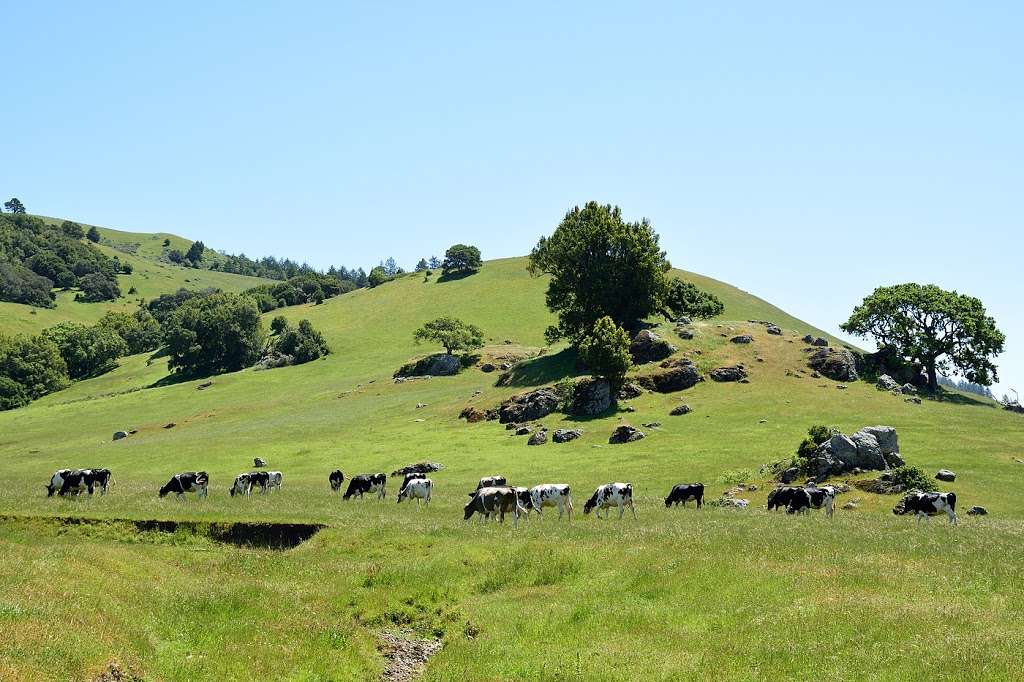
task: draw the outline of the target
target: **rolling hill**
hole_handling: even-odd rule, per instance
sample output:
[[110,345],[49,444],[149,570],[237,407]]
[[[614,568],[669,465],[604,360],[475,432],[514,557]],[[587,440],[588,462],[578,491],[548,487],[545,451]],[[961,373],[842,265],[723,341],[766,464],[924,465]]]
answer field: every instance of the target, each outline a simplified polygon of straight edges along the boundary
[[[1024,662],[1024,571],[1019,552],[1024,526],[1019,497],[1024,419],[968,397],[912,404],[863,382],[846,385],[795,373],[807,360],[799,337],[822,332],[749,293],[693,273],[680,273],[726,302],[722,317],[695,325],[695,339],[682,340],[663,322],[658,329],[702,369],[742,361],[750,371],[750,384],[705,382],[679,394],[644,394],[606,415],[584,419],[555,414],[541,421],[550,429],[568,426],[584,431],[575,442],[531,447],[496,422],[468,424],[457,417],[467,405],[490,408],[517,392],[551,384],[574,371],[574,358],[561,346],[544,348],[543,329],[554,320],[544,305],[545,279],[529,277],[521,257],[487,262],[477,274],[445,283],[418,273],[326,301],[273,312],[313,322],[333,349],[324,360],[295,367],[235,373],[176,383],[159,354],[124,358],[116,370],[0,416],[0,515],[0,635],[0,678],[92,677],[112,659],[143,676],[164,679],[375,679],[387,663],[378,650],[378,632],[442,639],[444,646],[427,667],[426,679],[549,679],[806,678],[813,668],[838,679],[943,677],[968,668],[991,680],[1014,677]],[[768,480],[760,465],[790,455],[810,424],[833,424],[848,432],[872,423],[896,426],[907,462],[926,469],[953,468],[961,509],[983,503],[992,515],[920,527],[890,513],[895,497],[850,491],[838,501],[858,500],[856,510],[798,518],[763,511]],[[532,519],[518,528],[462,522],[462,505],[479,477],[499,473],[520,485],[565,481],[573,487],[578,515],[571,523]],[[391,373],[409,359],[435,350],[412,342],[415,327],[445,313],[481,326],[488,340],[481,360],[516,361],[507,386],[474,365],[456,376],[394,383]],[[386,502],[342,501],[327,490],[327,472],[387,472],[422,459],[442,462],[429,508],[394,504],[394,478]],[[313,539],[286,551],[220,543],[214,530],[242,522],[322,524]],[[675,482],[703,481],[714,498],[735,480],[756,484],[749,510],[666,510],[661,500]],[[42,483],[61,466],[107,466],[117,477],[110,495],[79,500],[46,498]],[[596,485],[616,479],[634,483],[639,519],[600,521],[582,514],[583,502]],[[226,487],[257,455],[285,474],[284,490],[269,497],[230,498]],[[207,500],[158,499],[156,490],[173,472],[205,469],[214,483]],[[662,423],[636,444],[610,446],[607,436],[620,423]],[[201,271],[162,271],[139,246],[138,286]],[[778,337],[748,320],[770,320],[784,329]],[[684,417],[667,414],[682,400],[694,409]],[[727,342],[741,332],[755,337],[747,347]],[[110,441],[119,428],[135,431],[127,440]],[[0,329],[18,323],[0,308]],[[154,520],[181,522],[180,527],[145,525]]]

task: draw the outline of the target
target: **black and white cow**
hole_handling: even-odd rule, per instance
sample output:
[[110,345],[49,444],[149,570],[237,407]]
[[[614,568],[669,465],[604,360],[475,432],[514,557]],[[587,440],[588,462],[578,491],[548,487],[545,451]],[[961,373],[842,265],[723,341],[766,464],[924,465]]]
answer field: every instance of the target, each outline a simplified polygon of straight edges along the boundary
[[916,514],[918,525],[923,517],[927,522],[931,516],[945,513],[951,524],[958,524],[958,519],[955,512],[956,496],[953,492],[942,493],[933,492],[929,493],[912,493],[904,496],[900,504],[893,509],[895,515]]
[[630,508],[636,520],[636,515],[633,500],[633,491],[631,483],[624,483],[616,482],[599,486],[591,497],[585,504],[584,513],[589,514],[594,508],[598,510],[597,515],[600,519],[600,510],[605,509],[605,520],[609,515],[611,507],[618,507],[620,520],[622,518],[626,507]]
[[342,470],[334,470],[329,475],[329,481],[331,490],[335,493],[339,491],[344,480],[344,476]]
[[283,474],[279,471],[267,471],[268,478],[267,489],[270,493],[276,490],[280,491],[283,481]]
[[362,474],[354,476],[350,481],[347,491],[343,496],[343,500],[347,500],[354,495],[362,498],[364,494],[376,494],[379,500],[384,499],[386,495],[386,483],[387,479],[385,473],[377,473],[375,474]]
[[464,508],[464,520],[470,519],[474,513],[480,514],[483,520],[488,520],[492,514],[497,516],[500,523],[503,523],[505,513],[512,513],[514,521],[514,527],[518,526],[519,517],[524,511],[521,506],[518,495],[514,489],[506,486],[480,488],[467,503]]
[[48,493],[48,497],[56,493],[60,496],[73,495],[80,495],[83,491],[87,491],[89,495],[93,494],[95,488],[99,488],[102,494],[106,494],[109,484],[113,482],[110,470],[103,468],[95,469],[59,469],[51,476],[50,483],[46,486]]
[[791,494],[787,507],[787,513],[809,513],[809,509],[818,509],[825,508],[827,517],[831,518],[834,513],[834,504],[837,491],[833,486],[810,486],[802,488],[798,488]]
[[235,480],[229,491],[232,496],[239,495],[250,496],[254,487],[259,487],[261,493],[266,493],[270,484],[270,472],[261,471],[257,472],[248,472],[237,475]]
[[669,494],[665,499],[665,506],[668,507],[682,503],[685,509],[686,502],[692,499],[696,501],[696,507],[701,508],[703,504],[704,486],[701,482],[691,484],[678,484],[673,487]]
[[201,498],[206,498],[208,493],[209,479],[207,472],[202,471],[198,472],[185,472],[173,475],[168,483],[161,487],[158,496],[162,498],[169,494],[174,493],[179,500],[183,498],[184,493],[195,493]]
[[433,485],[431,479],[427,478],[415,478],[409,480],[402,488],[399,492],[397,502],[400,503],[405,499],[415,499],[418,506],[420,499],[424,500],[424,506],[429,505],[432,494],[432,489]]
[[507,482],[506,478],[504,476],[497,475],[481,478],[477,486],[477,490],[486,487],[496,487],[505,486]]
[[542,484],[529,489],[531,506],[542,519],[542,508],[547,507],[557,507],[560,521],[564,512],[568,511],[568,518],[571,523],[573,508],[570,485],[565,484]]
[[410,481],[418,479],[426,479],[427,475],[423,473],[417,472],[411,472],[405,474],[403,480],[400,491],[408,485]]
[[803,490],[799,487],[795,486],[780,486],[769,492],[767,502],[767,508],[769,512],[780,508],[787,508],[791,500],[798,491]]

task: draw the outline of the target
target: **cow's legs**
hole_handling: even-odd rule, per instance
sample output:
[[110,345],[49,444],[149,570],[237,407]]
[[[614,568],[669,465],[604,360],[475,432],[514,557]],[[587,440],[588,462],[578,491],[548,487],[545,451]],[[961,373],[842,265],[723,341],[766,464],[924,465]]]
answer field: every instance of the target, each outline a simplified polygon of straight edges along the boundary
[[634,505],[632,499],[630,499],[629,502],[629,506],[635,521],[637,518]]
[[958,524],[958,520],[954,510],[947,507],[947,515],[951,524],[956,525]]

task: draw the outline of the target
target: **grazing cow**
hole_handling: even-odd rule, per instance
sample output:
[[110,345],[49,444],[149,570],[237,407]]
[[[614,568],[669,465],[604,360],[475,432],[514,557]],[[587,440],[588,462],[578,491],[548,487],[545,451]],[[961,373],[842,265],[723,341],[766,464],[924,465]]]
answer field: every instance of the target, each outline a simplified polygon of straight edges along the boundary
[[45,486],[47,490],[47,496],[51,497],[63,488],[64,481],[67,476],[75,471],[71,469],[59,469],[52,475],[49,483]]
[[60,497],[70,494],[78,496],[85,490],[92,496],[95,487],[99,487],[102,495],[106,493],[109,483],[113,482],[110,469],[61,469],[55,472],[51,477],[50,483],[46,486],[48,491],[48,498],[56,492]]
[[424,506],[429,505],[432,494],[432,489],[433,485],[431,479],[427,478],[414,478],[404,485],[398,495],[397,502],[400,503],[405,499],[415,499],[418,506],[420,499],[424,500]]
[[916,514],[918,525],[923,517],[927,522],[931,516],[945,512],[950,523],[956,525],[958,521],[955,511],[956,501],[956,495],[952,492],[942,493],[933,492],[929,493],[912,493],[905,496],[899,505],[893,509],[894,514],[900,515],[909,514]]
[[268,478],[268,491],[272,492],[275,490],[280,490],[283,482],[283,474],[279,471],[271,471],[267,472]]
[[374,474],[362,474],[354,476],[350,481],[347,491],[343,496],[344,501],[355,495],[361,498],[367,493],[377,495],[378,500],[385,498],[386,492],[386,476],[383,472]]
[[334,470],[329,475],[329,481],[332,492],[337,492],[339,491],[344,480],[344,476],[341,470]]
[[558,507],[559,521],[562,517],[564,512],[568,510],[568,518],[571,523],[573,508],[570,486],[565,484],[541,484],[530,489],[531,507],[542,517],[542,507]]
[[206,498],[208,493],[209,478],[207,472],[202,471],[198,472],[185,472],[173,475],[168,483],[161,487],[158,496],[162,498],[171,493],[175,493],[178,500],[183,499],[183,495],[188,492],[195,493],[201,498]]
[[409,483],[410,481],[418,479],[426,479],[427,475],[422,473],[416,472],[405,473],[403,480],[400,490],[405,488]]
[[692,499],[696,501],[696,507],[701,508],[703,504],[704,486],[701,482],[691,484],[678,484],[673,487],[669,494],[665,499],[665,507],[681,504],[685,507],[687,501]]
[[518,495],[514,489],[506,486],[480,488],[466,504],[464,508],[464,520],[470,519],[474,513],[480,514],[483,520],[488,520],[492,514],[498,515],[499,523],[503,523],[505,513],[512,513],[514,521],[514,527],[518,526],[519,517],[524,511],[520,504]]
[[768,496],[767,507],[768,511],[772,511],[779,508],[784,508],[788,507],[793,496],[803,489],[796,486],[780,486],[769,492]]
[[231,496],[240,495],[250,496],[254,487],[259,487],[261,493],[266,494],[270,485],[270,473],[264,471],[260,472],[251,472],[243,473],[238,475],[229,491]]
[[819,487],[814,486],[802,488],[796,488],[790,497],[787,507],[787,513],[808,513],[810,509],[820,509],[824,507],[829,518],[834,515],[834,502],[838,491],[832,486],[825,486]]
[[616,482],[599,486],[591,497],[585,504],[584,513],[588,514],[597,507],[597,515],[600,519],[600,510],[605,509],[605,520],[609,515],[611,507],[618,506],[620,520],[623,516],[625,507],[630,507],[635,520],[636,518],[635,508],[633,502],[633,492],[631,483],[624,483]]
[[476,489],[478,490],[485,487],[496,487],[505,486],[507,482],[505,476],[492,476],[481,478]]

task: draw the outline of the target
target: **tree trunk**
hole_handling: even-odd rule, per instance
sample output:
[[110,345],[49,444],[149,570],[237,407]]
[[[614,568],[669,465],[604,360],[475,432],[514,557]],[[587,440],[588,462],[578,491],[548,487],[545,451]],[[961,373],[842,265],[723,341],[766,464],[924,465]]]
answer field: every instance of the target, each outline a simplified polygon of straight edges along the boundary
[[928,378],[928,387],[930,392],[935,393],[938,389],[937,374],[934,360],[926,363],[927,374]]

